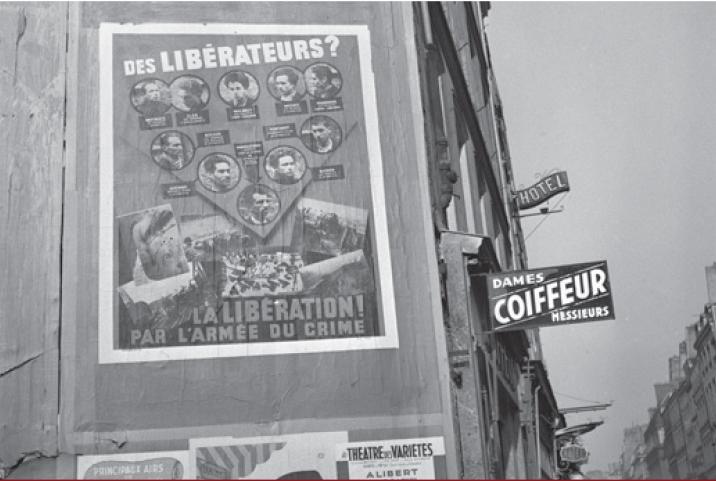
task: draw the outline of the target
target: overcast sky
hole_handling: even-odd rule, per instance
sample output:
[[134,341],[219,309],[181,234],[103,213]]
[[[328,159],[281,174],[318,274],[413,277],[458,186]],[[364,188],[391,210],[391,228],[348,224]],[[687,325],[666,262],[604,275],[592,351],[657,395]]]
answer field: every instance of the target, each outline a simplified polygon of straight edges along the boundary
[[[606,411],[567,416],[569,424],[604,419],[605,424],[583,438],[592,454],[586,470],[602,468],[618,460],[625,426],[648,422],[647,408],[655,405],[654,383],[668,381],[668,357],[677,353],[687,324],[695,322],[707,299],[704,268],[716,259],[716,3],[529,3],[493,2],[486,27],[498,86],[503,101],[513,168],[519,189],[537,181],[535,175],[556,168],[567,170],[572,191],[563,198],[564,213],[550,215],[526,241],[530,268],[607,259],[617,320],[547,328],[541,331],[549,376],[561,407],[586,404],[566,396],[595,401],[614,401],[614,406]],[[543,218],[523,218],[523,228],[527,235]]]

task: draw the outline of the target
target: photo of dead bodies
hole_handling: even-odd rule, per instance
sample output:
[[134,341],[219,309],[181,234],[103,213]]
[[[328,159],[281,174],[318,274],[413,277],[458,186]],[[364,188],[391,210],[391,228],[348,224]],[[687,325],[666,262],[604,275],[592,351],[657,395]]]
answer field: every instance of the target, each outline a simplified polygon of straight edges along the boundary
[[279,251],[271,254],[266,253],[257,255],[243,251],[223,256],[223,260],[226,274],[226,280],[223,291],[223,297],[227,298],[238,297],[249,297],[295,293],[304,290],[300,270],[305,265],[299,254]]

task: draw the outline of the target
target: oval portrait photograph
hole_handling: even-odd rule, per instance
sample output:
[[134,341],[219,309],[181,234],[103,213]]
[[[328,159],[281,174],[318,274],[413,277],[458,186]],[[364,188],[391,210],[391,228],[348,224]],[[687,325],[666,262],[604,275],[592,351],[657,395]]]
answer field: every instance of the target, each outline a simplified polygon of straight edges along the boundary
[[282,102],[296,102],[302,99],[306,93],[306,88],[302,72],[294,67],[287,66],[277,68],[270,73],[267,80],[268,89],[271,95],[276,99]]
[[165,170],[180,170],[187,166],[192,162],[195,151],[195,146],[188,136],[178,131],[173,130],[164,132],[154,138],[151,145],[151,156],[155,163]]
[[162,116],[171,106],[171,94],[169,86],[163,81],[158,79],[151,78],[137,82],[132,88],[130,94],[130,98],[133,108],[145,116],[150,117]]
[[184,75],[174,79],[170,85],[172,104],[177,110],[184,112],[197,112],[203,109],[208,104],[210,96],[210,89],[204,80],[199,77],[191,75]]
[[339,71],[334,67],[327,63],[316,63],[307,68],[304,75],[308,93],[314,98],[322,100],[327,99],[332,99],[336,97],[342,88],[342,77]]
[[203,158],[198,167],[198,178],[201,185],[212,192],[221,193],[227,192],[235,187],[239,182],[241,178],[241,170],[236,160],[228,154],[222,153],[211,153]]
[[319,115],[308,118],[302,125],[300,131],[300,136],[301,140],[306,147],[313,152],[323,154],[335,151],[342,144],[342,130],[336,121],[329,117],[324,115]]
[[275,191],[265,185],[259,184],[255,184],[249,186],[240,193],[237,202],[237,208],[240,216],[247,222],[256,225],[262,225],[267,224],[275,220],[279,213],[281,208],[280,200]]
[[273,181],[283,185],[293,184],[301,180],[305,173],[307,168],[305,157],[298,149],[290,146],[279,146],[269,151],[264,160],[264,169],[268,177]]
[[218,90],[219,96],[223,102],[232,107],[237,108],[244,108],[252,106],[259,96],[260,90],[257,80],[250,74],[244,71],[234,70],[223,75],[220,79],[218,85]]

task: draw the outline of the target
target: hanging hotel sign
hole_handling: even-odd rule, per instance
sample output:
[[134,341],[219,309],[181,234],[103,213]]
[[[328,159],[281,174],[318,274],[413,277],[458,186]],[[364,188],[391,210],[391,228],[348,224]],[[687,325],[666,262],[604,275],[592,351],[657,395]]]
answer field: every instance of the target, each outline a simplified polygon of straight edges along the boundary
[[614,319],[614,311],[606,260],[523,271],[506,272],[487,275],[487,293],[489,301],[490,315],[494,331],[520,330],[539,327]]
[[519,209],[528,209],[540,204],[557,194],[562,192],[566,192],[570,190],[566,171],[559,171],[545,177],[538,182],[526,189],[517,191],[516,196]]

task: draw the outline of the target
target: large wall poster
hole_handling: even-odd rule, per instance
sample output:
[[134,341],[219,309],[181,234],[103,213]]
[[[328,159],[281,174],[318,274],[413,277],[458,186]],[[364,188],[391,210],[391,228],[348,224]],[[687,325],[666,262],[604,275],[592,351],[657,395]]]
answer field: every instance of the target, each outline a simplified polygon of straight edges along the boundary
[[141,25],[100,25],[100,124],[99,362],[110,363],[386,348],[398,346],[376,102],[371,64],[370,37],[367,26],[145,24]]

